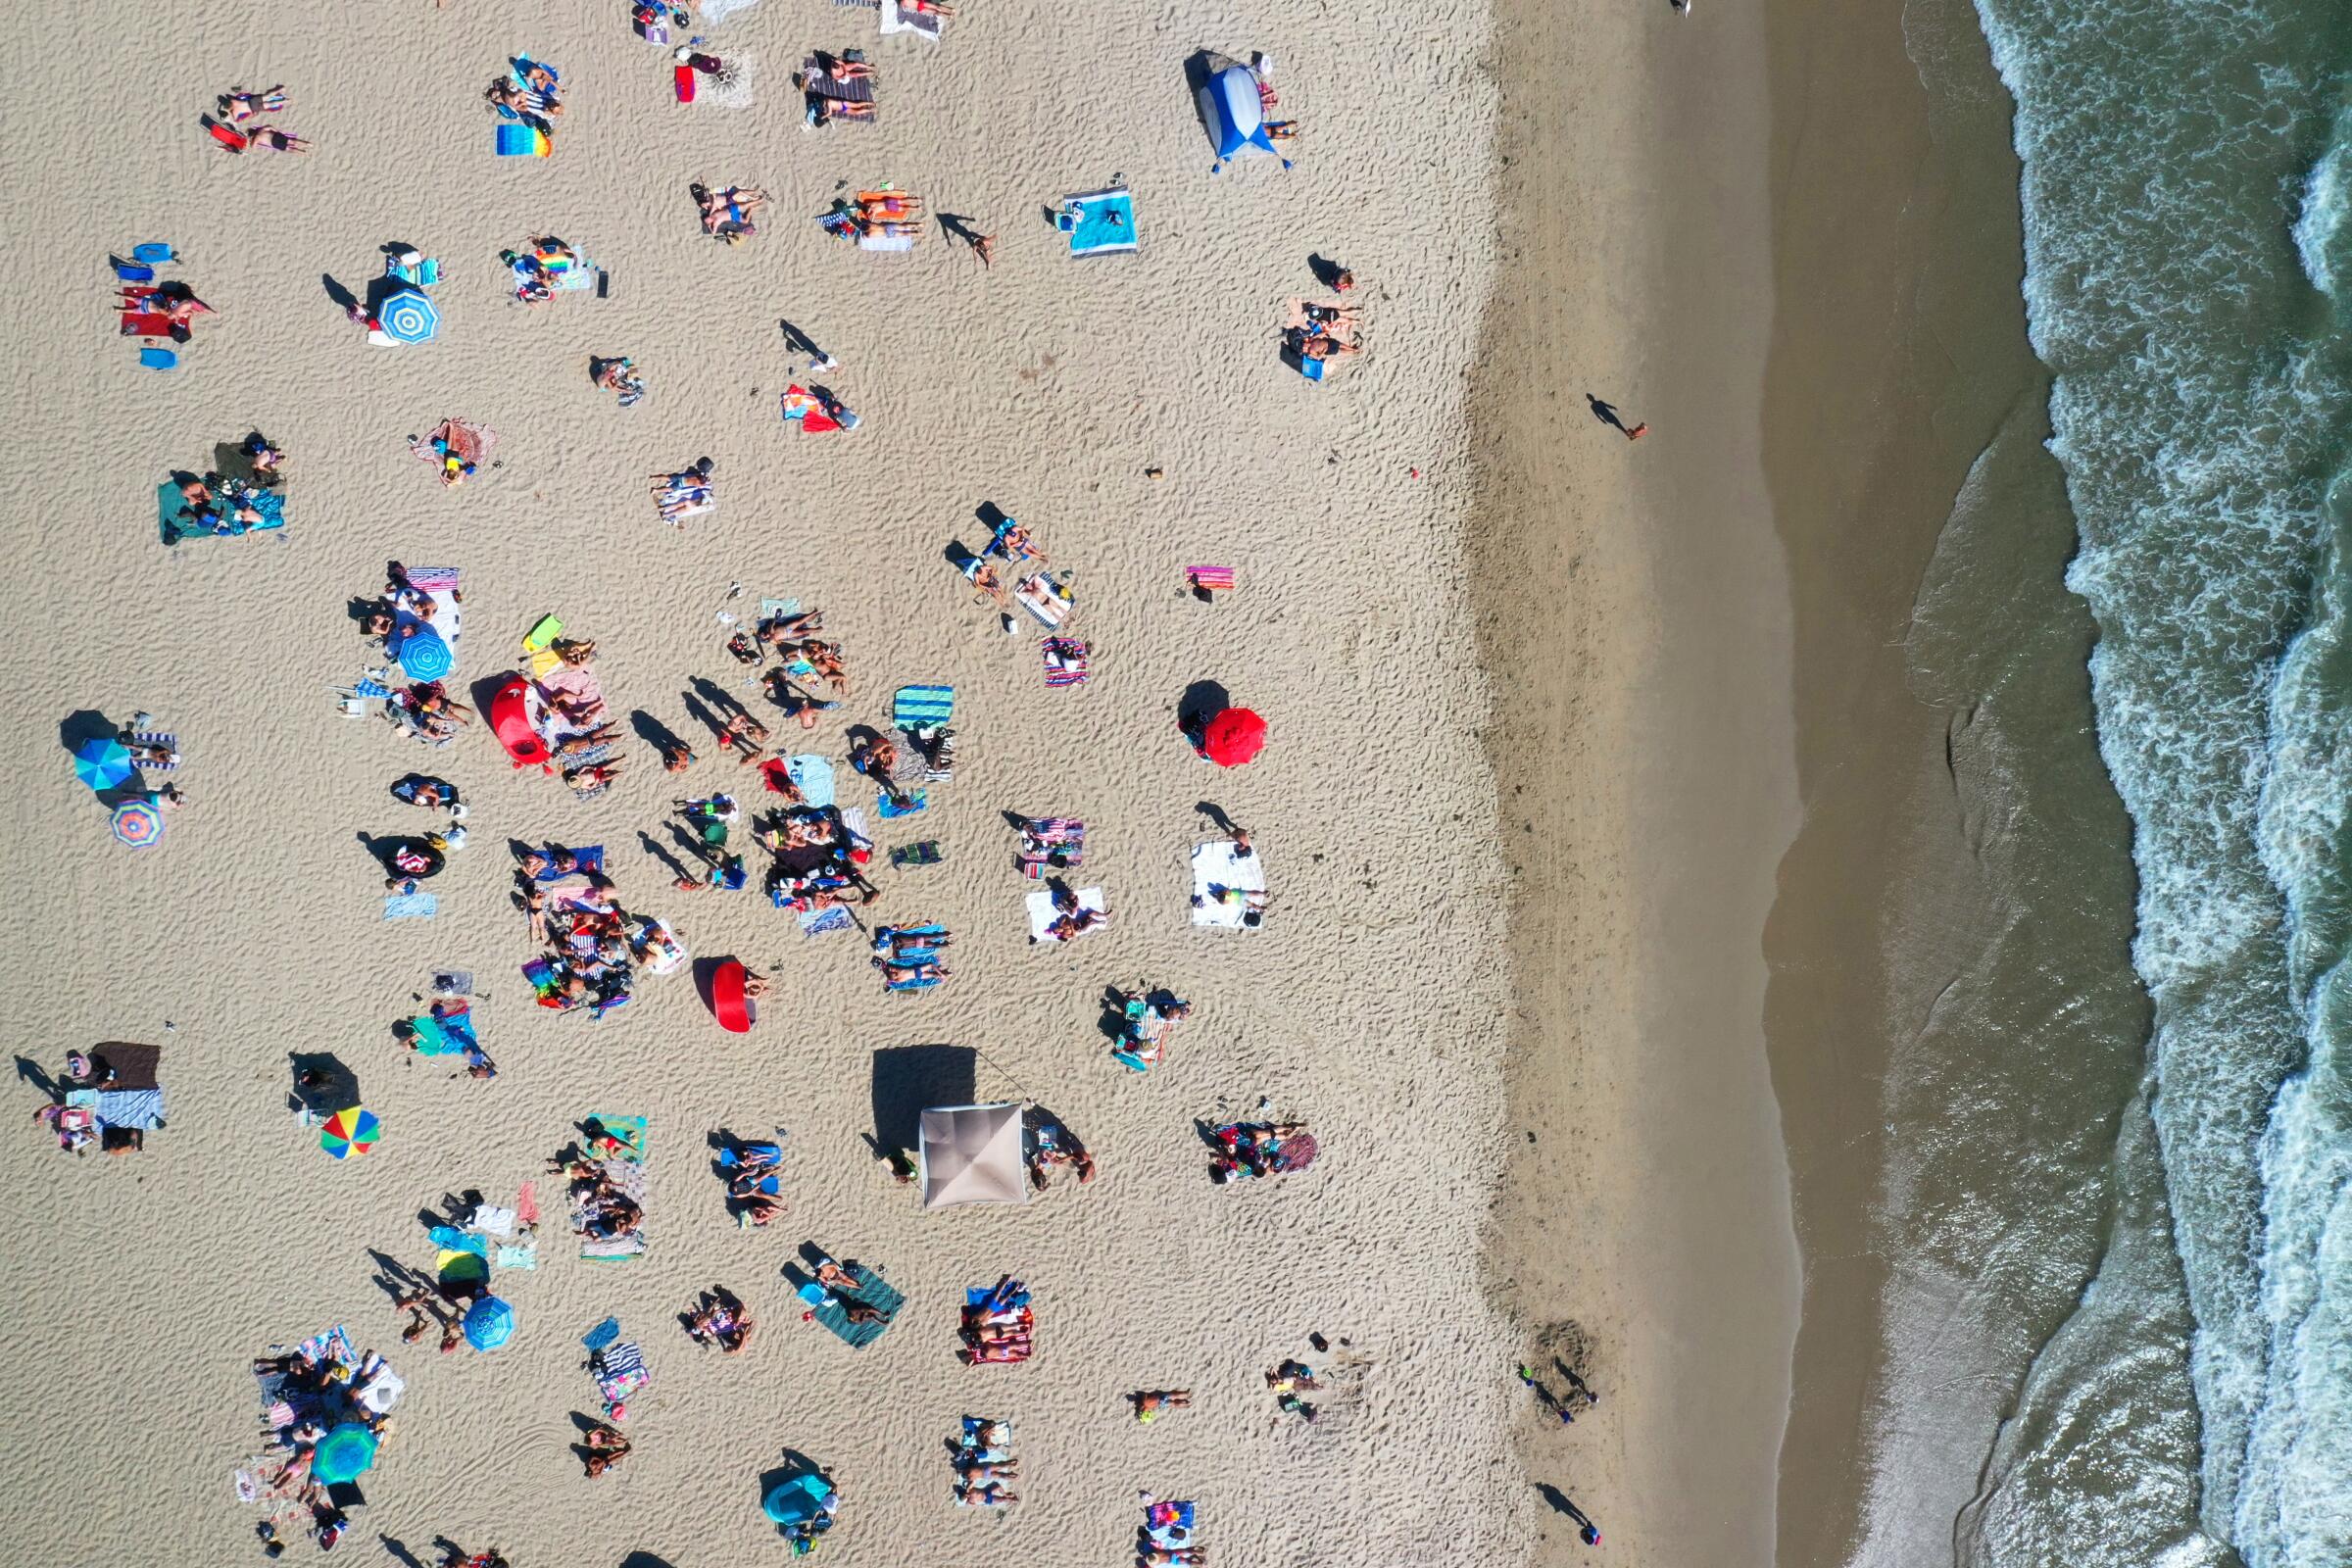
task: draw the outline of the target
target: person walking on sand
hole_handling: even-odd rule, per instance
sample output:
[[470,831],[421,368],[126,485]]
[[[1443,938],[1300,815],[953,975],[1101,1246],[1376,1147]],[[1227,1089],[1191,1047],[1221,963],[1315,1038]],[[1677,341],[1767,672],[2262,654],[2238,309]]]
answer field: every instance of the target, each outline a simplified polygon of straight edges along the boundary
[[1647,426],[1645,421],[1629,428],[1624,424],[1618,411],[1614,406],[1588,392],[1588,402],[1595,417],[1602,422],[1617,430],[1629,440],[1637,440],[1646,433]]

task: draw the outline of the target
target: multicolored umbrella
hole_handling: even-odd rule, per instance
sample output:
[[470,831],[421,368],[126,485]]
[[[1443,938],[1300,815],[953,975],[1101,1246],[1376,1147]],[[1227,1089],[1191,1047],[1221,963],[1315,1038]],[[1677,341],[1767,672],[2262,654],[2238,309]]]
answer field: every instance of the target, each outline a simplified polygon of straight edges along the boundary
[[127,748],[115,738],[108,736],[84,740],[74,752],[75,775],[95,792],[111,789],[129,780],[137,772]]
[[361,1107],[354,1106],[337,1112],[328,1118],[322,1129],[321,1148],[333,1157],[341,1159],[369,1152],[379,1139],[379,1124],[374,1114]]
[[328,1431],[316,1446],[312,1457],[312,1477],[320,1483],[335,1485],[351,1481],[371,1468],[377,1447],[376,1435],[367,1427],[355,1422],[345,1422]]
[[111,819],[111,830],[117,840],[136,850],[151,847],[162,840],[166,830],[166,818],[152,802],[142,799],[123,802],[117,807]]
[[383,300],[376,314],[377,324],[384,336],[399,344],[412,344],[429,340],[436,334],[438,326],[438,310],[422,291],[411,288],[395,291]]
[[1228,707],[1209,720],[1202,734],[1202,754],[1222,767],[1238,766],[1255,758],[1263,748],[1267,732],[1266,721],[1252,710]]
[[506,1343],[514,1332],[514,1318],[511,1306],[500,1298],[486,1296],[474,1300],[463,1320],[463,1330],[466,1343],[478,1350],[491,1350]]

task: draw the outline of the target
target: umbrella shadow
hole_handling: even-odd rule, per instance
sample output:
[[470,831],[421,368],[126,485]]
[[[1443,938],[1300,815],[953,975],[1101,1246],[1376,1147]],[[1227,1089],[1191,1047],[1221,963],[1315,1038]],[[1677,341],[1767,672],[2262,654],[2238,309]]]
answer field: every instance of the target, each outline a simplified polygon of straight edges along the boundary
[[1201,744],[1201,735],[1209,721],[1232,706],[1229,690],[1219,682],[1212,680],[1198,680],[1187,686],[1179,699],[1177,713],[1179,727],[1198,750]]
[[871,1075],[871,1101],[874,1140],[886,1149],[906,1150],[918,1145],[920,1110],[931,1106],[970,1104],[975,1099],[977,1052],[970,1048],[937,1044],[884,1049],[873,1054]]
[[289,1053],[288,1061],[293,1083],[287,1104],[289,1110],[305,1110],[321,1117],[362,1102],[356,1072],[332,1053]]

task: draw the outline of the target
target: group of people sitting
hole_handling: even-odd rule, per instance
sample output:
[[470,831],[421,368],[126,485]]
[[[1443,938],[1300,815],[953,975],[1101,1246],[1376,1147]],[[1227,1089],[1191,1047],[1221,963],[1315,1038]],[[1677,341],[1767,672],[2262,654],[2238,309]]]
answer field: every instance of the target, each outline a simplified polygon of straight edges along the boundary
[[517,860],[515,903],[528,916],[532,941],[546,945],[547,953],[527,968],[543,1006],[564,1012],[586,1005],[598,1017],[629,1002],[639,965],[665,974],[683,962],[687,955],[666,923],[655,917],[631,914],[617,903],[612,882],[602,872],[602,855],[552,847],[524,852]]
[[[716,1165],[727,1186],[727,1207],[741,1226],[763,1228],[789,1209],[780,1192],[781,1144],[771,1141],[747,1143],[729,1139]],[[764,978],[760,978],[759,993],[765,993]],[[755,994],[747,978],[746,995]]]
[[1051,561],[1034,541],[1030,528],[1011,517],[999,514],[994,522],[990,543],[975,556],[959,544],[951,547],[950,560],[974,588],[974,604],[992,605],[1002,613],[1006,630],[1013,627],[1014,595],[995,564],[1001,562],[1018,584],[1051,567]]
[[714,1287],[702,1292],[681,1317],[688,1336],[699,1345],[713,1345],[727,1354],[741,1353],[755,1328],[752,1315],[737,1297],[722,1287]]
[[1195,1504],[1191,1501],[1161,1501],[1146,1491],[1138,1495],[1145,1512],[1137,1544],[1137,1568],[1186,1568],[1207,1562],[1206,1549],[1197,1544]]
[[[772,902],[797,913],[870,904],[882,894],[864,874],[862,867],[870,859],[871,844],[848,825],[838,808],[795,804],[773,809],[761,838],[773,856],[767,888]],[[783,769],[779,766],[767,773],[772,784]]]
[[927,782],[951,776],[954,763],[954,730],[941,726],[920,732],[902,730],[892,734],[870,731],[856,736],[848,756],[854,769],[872,780],[893,808],[911,809]]
[[1091,1182],[1096,1174],[1096,1164],[1092,1154],[1063,1122],[1046,1116],[1029,1136],[1028,1167],[1033,1187],[1040,1191],[1047,1189],[1051,1170],[1059,1167],[1073,1168],[1081,1185]]
[[591,358],[590,373],[593,383],[603,389],[615,392],[619,407],[628,408],[643,400],[646,390],[641,373],[635,368],[632,359],[624,357]]
[[499,117],[523,122],[543,132],[552,131],[552,121],[565,112],[561,97],[560,74],[553,67],[519,56],[511,61],[508,72],[493,79],[485,90],[484,99]]
[[590,266],[567,243],[553,235],[534,237],[527,242],[528,249],[502,251],[500,260],[510,268],[515,300],[529,307],[547,303],[570,273]]
[[630,1192],[622,1167],[629,1164],[615,1150],[600,1150],[593,1138],[586,1150],[575,1146],[550,1161],[549,1172],[565,1179],[573,1233],[584,1241],[601,1244],[635,1242],[642,1246],[645,1217],[642,1201]]
[[270,1452],[283,1457],[238,1473],[237,1486],[245,1500],[278,1505],[258,1527],[269,1557],[283,1554],[277,1522],[289,1515],[306,1520],[305,1529],[324,1551],[332,1548],[351,1525],[346,1512],[330,1493],[330,1483],[312,1474],[318,1446],[331,1433],[357,1425],[380,1443],[390,1436],[388,1416],[405,1385],[379,1353],[356,1351],[340,1328],[289,1349],[278,1346],[253,1362]]
[[421,743],[436,749],[446,746],[476,717],[474,710],[449,694],[445,681],[416,682],[392,689],[386,700],[386,716],[397,728]]
[[118,303],[122,335],[148,338],[162,336],[184,345],[192,335],[192,323],[199,315],[214,314],[213,308],[199,299],[188,284],[175,280],[147,283],[123,283]]
[[1282,1174],[1304,1168],[1314,1158],[1315,1145],[1304,1123],[1252,1122],[1228,1124],[1215,1128],[1210,1136],[1218,1151],[1211,1160],[1211,1180],[1220,1185],[1239,1180]]
[[1278,1408],[1311,1423],[1317,1416],[1317,1408],[1300,1397],[1301,1394],[1319,1391],[1321,1386],[1308,1365],[1294,1359],[1286,1359],[1265,1373],[1265,1382],[1276,1397]]
[[[757,668],[772,656],[778,663],[763,670],[760,681],[769,700],[807,730],[815,728],[823,712],[835,710],[850,693],[850,676],[842,644],[813,635],[822,629],[822,611],[792,611],[765,616],[749,632],[737,632],[727,641],[727,653],[740,664]],[[766,731],[755,721],[732,728],[720,741],[742,752],[741,760],[747,764],[760,760]],[[833,693],[830,698],[819,695],[820,689]]]
[[548,751],[547,764],[555,768],[576,796],[585,799],[601,793],[618,777],[624,763],[612,753],[619,740],[618,726],[612,720],[594,665],[597,648],[593,640],[556,637],[549,646],[556,665],[529,682],[524,707],[533,730]]
[[204,475],[174,474],[180,504],[165,519],[170,542],[201,535],[223,537],[240,535],[255,529],[282,525],[284,497],[273,487],[280,482],[273,466],[280,454],[261,443],[273,462],[267,471],[256,466],[254,478],[228,477],[210,469]]
[[1034,1351],[1034,1317],[1029,1290],[1021,1282],[1006,1275],[986,1292],[973,1292],[961,1313],[959,1336],[964,1348],[957,1354],[966,1365],[1020,1363],[1028,1359]]
[[738,245],[759,231],[754,214],[770,202],[769,194],[760,189],[731,185],[714,190],[697,181],[688,188],[697,205],[704,233],[730,245]]
[[1113,992],[1112,1001],[1113,1058],[1135,1071],[1148,1071],[1164,1059],[1169,1039],[1176,1025],[1191,1014],[1191,1004],[1163,989],[1145,992]]
[[681,470],[657,472],[649,475],[651,494],[656,501],[661,520],[666,525],[680,526],[687,517],[710,513],[715,509],[713,474],[716,463],[707,456]]
[[1283,347],[1303,361],[1323,362],[1349,357],[1361,351],[1358,336],[1360,308],[1352,305],[1296,300],[1283,328]]
[[1017,1479],[1017,1467],[1011,1451],[1012,1429],[1009,1421],[966,1416],[956,1437],[951,1461],[954,1474],[953,1493],[958,1506],[1001,1506],[1021,1500],[1005,1484]]

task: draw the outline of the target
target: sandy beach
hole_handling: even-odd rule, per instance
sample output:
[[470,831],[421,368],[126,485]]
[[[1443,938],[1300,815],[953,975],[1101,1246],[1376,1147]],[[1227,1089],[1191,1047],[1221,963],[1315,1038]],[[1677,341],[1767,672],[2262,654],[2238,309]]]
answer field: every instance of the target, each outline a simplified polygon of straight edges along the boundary
[[[1518,1560],[1551,1515],[1507,1453],[1522,1336],[1488,1300],[1476,1249],[1503,1146],[1504,897],[1467,549],[1463,403],[1492,268],[1490,18],[1469,3],[1356,15],[1382,51],[1334,50],[1328,20],[1183,7],[1073,28],[1042,5],[970,3],[940,44],[874,36],[872,12],[769,0],[711,30],[710,48],[758,63],[752,108],[671,102],[669,62],[611,13],[544,16],[456,0],[293,24],[279,7],[165,7],[90,53],[134,108],[56,125],[0,244],[26,280],[0,307],[24,362],[11,410],[44,498],[19,511],[0,650],[12,691],[7,938],[34,962],[18,1004],[19,1050],[33,1076],[103,1041],[160,1044],[169,1116],[136,1156],[68,1158],[24,1114],[0,1160],[23,1216],[0,1276],[16,1328],[0,1365],[5,1529],[28,1558],[239,1561],[259,1546],[229,1478],[261,1449],[249,1358],[343,1322],[409,1383],[342,1552],[433,1561],[437,1536],[531,1563],[691,1564],[785,1556],[760,1507],[762,1476],[797,1454],[829,1468],[842,1508],[819,1553],[846,1562],[1083,1563],[1131,1554],[1139,1490],[1198,1500],[1201,1540],[1222,1562]],[[678,779],[631,738],[620,782],[585,803],[474,732],[430,753],[329,700],[380,658],[346,615],[391,560],[463,570],[462,690],[506,670],[543,613],[593,640],[609,703],[686,734],[692,681],[744,691],[718,617],[777,597],[823,609],[855,685],[807,747],[842,759],[845,722],[882,723],[900,684],[954,685],[959,760],[923,816],[876,828],[884,847],[936,839],[945,864],[877,874],[883,917],[951,927],[955,977],[933,993],[886,995],[855,932],[805,938],[756,891],[679,893],[658,854],[673,798],[748,785],[714,744]],[[508,843],[602,844],[622,904],[668,919],[697,957],[737,956],[775,982],[752,1034],[722,1034],[682,973],[598,1022],[534,1006]],[[1102,1174],[1010,1206],[922,1213],[863,1141],[904,1094],[1042,1102],[1096,1151]],[[405,1347],[370,1254],[429,1265],[422,1212],[470,1188],[504,1204],[533,1176],[550,1218],[536,1269],[497,1276],[519,1327],[489,1354]],[[1020,517],[1074,579],[1091,682],[1047,690],[1034,634],[1006,637],[941,559],[987,502]],[[620,1265],[575,1259],[544,1163],[597,1112],[648,1117],[648,1255]],[[149,710],[179,742],[187,805],[149,851],[119,846],[59,743],[69,724]],[[283,531],[159,544],[155,487],[258,427],[290,452]],[[1269,52],[1302,157],[1212,175],[1183,66],[1199,48]],[[1114,924],[1064,949],[1029,946],[1004,811],[1083,817]],[[429,921],[382,921],[382,872],[355,837],[426,827],[386,786],[413,768],[451,778],[471,808]],[[163,240],[214,314],[161,374],[116,335],[105,257]],[[801,1320],[782,1269],[806,1243],[885,1270],[909,1302],[883,1340],[858,1351]],[[1355,269],[1370,351],[1314,387],[1277,360],[1277,329],[1319,251]],[[1186,854],[1214,830],[1204,801],[1254,832],[1277,900],[1261,932],[1203,932],[1188,924]],[[934,230],[907,255],[862,255],[814,225],[835,193],[889,181],[998,235],[993,268]],[[611,1314],[647,1356],[624,1467],[587,1480],[567,1447],[596,1404],[580,1338]],[[392,243],[440,260],[434,342],[372,348],[333,297],[366,286]],[[489,1083],[407,1055],[391,1031],[438,967],[473,970]],[[1193,1124],[1247,1117],[1263,1098],[1322,1141],[1313,1170],[1221,1189]],[[567,107],[547,159],[494,159],[481,86],[518,53],[560,66]],[[383,1128],[372,1153],[338,1164],[289,1107],[293,1052],[337,1057]],[[1039,1351],[1025,1366],[964,1368],[954,1356],[960,1293],[1013,1272],[1035,1292]],[[881,122],[804,133],[786,75],[808,49],[852,46],[877,62]],[[1112,1063],[1097,1022],[1105,986],[1166,985],[1196,1004],[1165,1064],[1140,1079]],[[1016,1507],[957,1509],[944,1446],[965,1414],[1010,1418],[1023,1469]],[[1269,715],[1267,756],[1234,774],[1201,763],[1176,731],[1179,698],[1204,680]],[[729,1224],[710,1141],[782,1129],[787,1215],[762,1232]],[[311,154],[225,156],[197,123],[217,93],[283,82]],[[1118,178],[1134,190],[1138,254],[1075,262],[1047,219],[1059,196]],[[608,271],[610,290],[513,304],[499,251],[552,233]],[[825,380],[864,420],[853,435],[806,436],[778,419],[778,394],[808,368],[780,318],[840,359]],[[452,416],[495,428],[499,466],[443,490],[407,442]],[[776,200],[757,238],[727,249],[700,233],[688,183],[763,185]],[[674,1319],[710,1283],[740,1294],[762,1327],[740,1359],[696,1348]],[[716,514],[661,527],[643,475],[715,459]],[[923,1045],[970,1051],[968,1083],[878,1084],[877,1054]],[[63,102],[84,64],[23,50],[3,69],[20,102]],[[1312,1426],[1277,1410],[1263,1371],[1298,1355],[1328,1384]],[[630,410],[588,382],[588,358],[627,354],[650,389]],[[1181,593],[1182,564],[1232,564],[1240,588],[1205,606]],[[1124,1394],[1189,1387],[1195,1407],[1139,1427]]]

